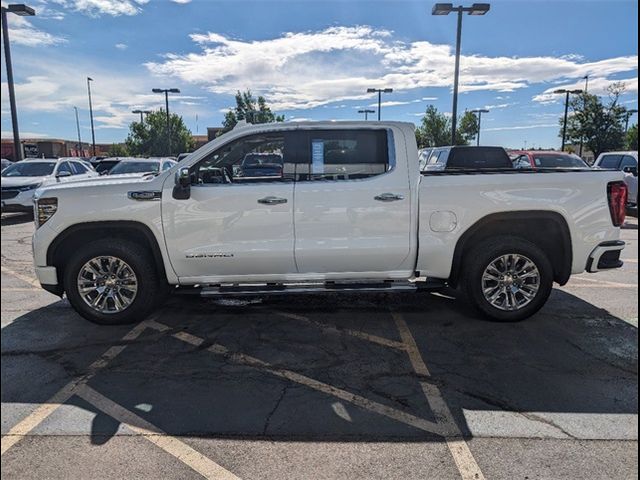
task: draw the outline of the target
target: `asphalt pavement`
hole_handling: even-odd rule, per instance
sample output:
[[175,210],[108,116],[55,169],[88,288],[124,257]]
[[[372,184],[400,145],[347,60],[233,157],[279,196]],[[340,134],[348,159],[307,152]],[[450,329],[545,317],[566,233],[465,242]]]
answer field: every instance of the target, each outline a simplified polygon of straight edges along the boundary
[[625,266],[621,270],[575,276],[567,286],[555,289],[549,302],[538,315],[520,324],[500,324],[482,320],[450,291],[430,293],[335,295],[331,294],[225,300],[173,297],[155,314],[135,326],[101,327],[83,321],[65,301],[38,289],[32,269],[30,242],[34,224],[23,216],[2,216],[2,476],[9,479],[214,478],[271,479],[293,478],[514,479],[637,479],[638,221],[629,218],[623,230]]

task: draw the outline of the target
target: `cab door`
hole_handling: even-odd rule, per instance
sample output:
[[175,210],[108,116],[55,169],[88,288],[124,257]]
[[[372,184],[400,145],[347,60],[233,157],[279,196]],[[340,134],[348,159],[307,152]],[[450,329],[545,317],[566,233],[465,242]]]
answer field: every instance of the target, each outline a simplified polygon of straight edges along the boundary
[[[391,129],[357,129],[311,130],[306,132],[304,168],[298,167],[295,195],[295,259],[300,273],[319,278],[374,278],[407,277],[411,275],[414,260],[410,254],[411,244],[411,193],[406,161],[396,162],[394,136]],[[414,169],[419,169],[416,155]]]
[[[162,195],[162,217],[166,243],[171,263],[180,280],[185,283],[284,279],[295,272],[293,215],[294,187],[293,180],[285,171],[290,154],[288,150],[288,132],[272,132],[241,137],[220,147],[190,167],[192,181],[189,199],[177,199],[173,197],[173,179],[166,180]],[[259,175],[247,175],[241,166],[246,158],[264,159],[267,166]]]

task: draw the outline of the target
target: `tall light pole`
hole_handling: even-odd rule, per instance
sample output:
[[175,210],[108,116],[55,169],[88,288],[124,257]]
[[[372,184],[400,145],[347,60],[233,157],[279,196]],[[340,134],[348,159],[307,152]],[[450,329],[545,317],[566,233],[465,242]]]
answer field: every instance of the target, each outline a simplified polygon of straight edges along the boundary
[[477,146],[481,145],[480,144],[480,137],[481,119],[482,113],[489,113],[489,110],[485,109],[476,109],[471,111],[473,113],[477,114],[478,118],[478,123],[477,142]]
[[169,93],[180,93],[180,90],[176,88],[163,89],[157,88],[153,88],[152,91],[154,93],[164,93],[165,97],[166,121],[167,132],[168,142],[168,154],[166,155],[171,155],[171,130],[169,109],[168,96]]
[[629,118],[634,114],[638,112],[638,110],[636,109],[630,109],[626,111],[625,124],[625,131],[624,129],[625,134],[627,133],[628,129]]
[[142,110],[136,109],[138,110],[133,110],[131,113],[140,115],[140,123],[143,123],[144,117],[143,119],[143,115],[147,115],[152,112],[149,110]]
[[[78,141],[78,143],[79,153],[82,153],[82,143],[80,129],[78,113],[78,109],[74,106],[76,122]],[[78,156],[83,156],[79,154]]]
[[460,56],[461,44],[462,16],[464,12],[475,16],[484,15],[490,10],[490,3],[475,3],[468,7],[460,6],[454,7],[452,3],[436,3],[432,9],[432,15],[447,15],[452,12],[457,12],[457,24],[456,49],[454,79],[453,101],[452,108],[452,140],[451,145],[455,145],[457,122],[457,105],[458,95]]
[[22,151],[20,142],[19,133],[13,76],[7,18],[7,13],[13,13],[19,16],[35,16],[35,10],[23,4],[11,4],[6,7],[1,6],[1,23],[3,35],[3,42],[5,53],[5,57],[9,95],[13,134],[14,148],[14,160],[18,161],[22,160]]
[[[582,78],[585,80],[585,84],[584,93],[586,94],[588,91],[589,73]],[[583,149],[584,138],[581,136],[580,144],[579,149],[579,156],[582,157]]]
[[92,156],[96,157],[96,149],[95,136],[94,123],[92,105],[92,100],[90,84],[93,80],[91,77],[87,77],[88,99],[89,103],[90,119],[92,138]]
[[364,113],[365,117],[365,121],[369,120],[368,119],[368,114],[371,113],[375,113],[375,110],[369,109],[364,109],[362,110],[358,110],[358,113]]
[[572,90],[562,89],[558,89],[553,92],[555,94],[566,94],[565,101],[564,116],[563,127],[562,140],[561,151],[564,151],[566,139],[567,122],[568,116],[569,94],[580,94],[584,91],[579,89]]
[[390,88],[379,89],[373,88],[368,88],[366,93],[377,93],[378,95],[378,114],[377,118],[379,122],[381,119],[381,94],[384,93],[392,93],[394,89]]

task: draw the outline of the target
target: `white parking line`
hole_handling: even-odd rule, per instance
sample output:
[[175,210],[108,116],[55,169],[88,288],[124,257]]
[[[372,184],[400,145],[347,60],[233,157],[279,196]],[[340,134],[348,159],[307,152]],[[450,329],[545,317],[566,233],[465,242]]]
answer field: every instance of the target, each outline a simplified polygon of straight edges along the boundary
[[[638,288],[638,284],[631,284],[625,283],[615,282],[599,279],[591,278],[584,276],[580,276],[578,277],[574,277],[575,280],[580,281],[584,281],[596,284],[605,285],[609,285],[621,288]],[[566,284],[571,286],[571,283]]]
[[169,435],[144,419],[109,399],[87,385],[83,385],[75,394],[108,415],[140,435],[208,479],[229,480],[238,480],[238,477],[223,467],[178,439]]
[[[299,384],[318,391],[322,393],[336,397],[366,410],[382,415],[426,432],[442,436],[447,433],[441,425],[379,403],[358,395],[292,371],[276,367],[259,359],[245,354],[232,352],[222,345],[213,343],[207,350],[218,355],[224,356],[236,363],[266,371],[271,374]],[[176,339],[195,346],[199,346],[203,343],[204,339],[185,332],[178,332],[171,335]],[[147,323],[149,327],[165,332],[170,327],[154,321]]]
[[1,267],[1,272],[14,277],[15,278],[27,283],[32,286],[37,288],[41,288],[41,287],[38,281],[32,278],[15,271],[3,265]]
[[[463,480],[484,480],[484,476],[454,420],[450,410],[438,387],[427,382],[421,381],[421,385],[427,401],[437,418],[446,426],[447,433],[445,440],[460,474]],[[430,373],[404,318],[398,313],[392,311],[392,316],[399,331],[412,365],[416,373],[422,376],[430,377]]]
[[334,326],[299,315],[280,311],[272,311],[281,316],[305,322],[318,327],[326,332],[333,333],[342,333],[372,342],[383,346],[400,350],[405,350],[405,345],[401,342],[370,334],[361,331],[349,329],[340,329]]
[[[112,360],[125,349],[126,346],[115,346],[111,347],[97,360],[90,365],[87,373],[80,377],[72,380],[51,397],[39,406],[30,414],[11,428],[2,438],[1,443],[1,454],[4,455],[11,447],[17,443],[41,423],[59,407],[71,398],[79,388],[85,384]],[[135,339],[143,332],[146,327],[146,323],[142,322],[129,331],[120,341],[131,341]]]

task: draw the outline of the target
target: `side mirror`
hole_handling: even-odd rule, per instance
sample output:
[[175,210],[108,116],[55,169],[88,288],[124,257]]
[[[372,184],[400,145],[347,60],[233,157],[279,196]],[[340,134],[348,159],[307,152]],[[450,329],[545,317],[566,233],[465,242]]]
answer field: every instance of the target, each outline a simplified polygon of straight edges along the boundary
[[71,173],[68,171],[60,171],[55,176],[58,181],[60,181],[60,178],[63,178],[71,176]]
[[632,174],[632,175],[637,177],[638,175],[638,167],[636,166],[627,166],[623,168],[623,172],[626,173]]
[[184,200],[190,198],[191,180],[191,174],[189,168],[180,168],[175,174],[174,186],[173,191],[173,198],[175,199]]

